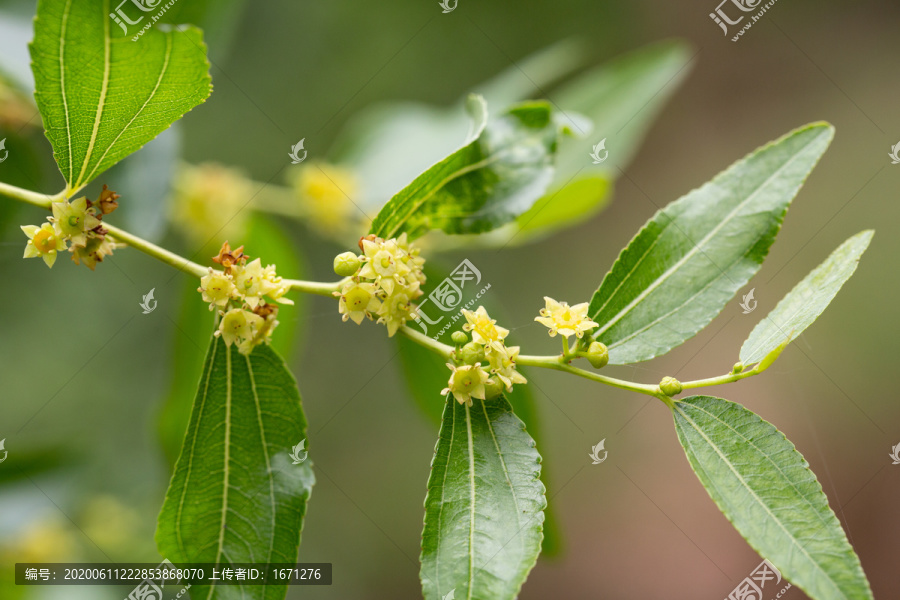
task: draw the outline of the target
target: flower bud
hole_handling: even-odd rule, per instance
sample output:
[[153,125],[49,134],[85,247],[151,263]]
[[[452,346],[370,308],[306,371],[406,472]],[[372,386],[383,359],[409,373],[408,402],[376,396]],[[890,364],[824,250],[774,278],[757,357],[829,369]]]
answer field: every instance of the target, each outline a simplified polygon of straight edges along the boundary
[[608,351],[607,347],[602,342],[594,341],[590,345],[585,356],[594,368],[601,368],[607,364],[609,360]]
[[465,364],[471,365],[485,361],[485,355],[483,346],[474,342],[468,342],[460,350],[458,354],[460,360]]
[[659,385],[660,390],[665,394],[670,397],[681,393],[683,389],[681,382],[674,378],[675,377],[666,376],[661,381]]
[[732,369],[732,374],[737,374],[741,373],[744,369],[744,365],[742,362],[738,362],[736,363],[735,363]]
[[456,331],[451,334],[451,339],[455,345],[463,345],[467,343],[469,339],[465,332],[461,331]]
[[352,252],[347,251],[338,255],[334,259],[334,270],[336,274],[343,277],[347,277],[355,275],[361,266],[361,262],[358,256]]
[[498,398],[502,395],[503,389],[502,383],[495,378],[491,377],[484,385],[485,391],[485,400],[493,400]]

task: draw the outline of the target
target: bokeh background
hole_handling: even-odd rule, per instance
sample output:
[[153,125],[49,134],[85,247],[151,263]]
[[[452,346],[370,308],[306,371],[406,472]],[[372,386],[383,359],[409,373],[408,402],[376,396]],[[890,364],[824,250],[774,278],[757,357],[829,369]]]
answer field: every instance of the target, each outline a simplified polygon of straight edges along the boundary
[[[462,117],[459,98],[504,71],[527,97],[554,97],[552,85],[537,85],[525,58],[560,41],[574,40],[578,65],[590,67],[659,40],[682,39],[689,64],[669,86],[660,86],[661,111],[618,178],[606,208],[589,220],[532,243],[444,252],[433,262],[451,267],[465,257],[478,265],[512,339],[529,353],[555,353],[559,347],[533,319],[546,294],[572,302],[587,301],[622,247],[653,213],[758,146],[808,121],[827,120],[837,127],[836,139],[790,210],[769,259],[752,283],[759,310],[744,316],[736,298],[702,334],[654,362],[608,369],[614,375],[654,383],[666,374],[687,380],[727,372],[752,326],[798,281],[844,239],[867,227],[878,231],[856,274],[825,313],[765,375],[713,390],[775,423],[809,461],[858,554],[878,598],[896,598],[900,587],[900,470],[887,455],[900,440],[900,407],[897,402],[899,169],[887,154],[900,139],[899,8],[895,2],[780,1],[735,44],[708,18],[716,1],[461,1],[451,14],[434,2],[205,2],[180,0],[183,11],[197,10],[208,33],[215,93],[163,137],[114,173],[123,222],[202,262],[219,240],[184,233],[167,223],[175,187],[192,185],[185,164],[215,163],[238,171],[205,171],[203,197],[222,201],[232,239],[243,236],[282,256],[279,271],[289,276],[332,281],[331,257],[350,246],[323,221],[291,215],[250,217],[249,199],[293,213],[288,151],[302,137],[312,162],[330,160],[341,146],[353,143],[350,127],[383,103],[412,102]],[[159,561],[152,536],[180,432],[177,415],[186,411],[210,324],[188,278],[134,251],[123,250],[91,272],[62,259],[53,270],[20,258],[25,240],[17,225],[43,220],[41,211],[0,198],[0,263],[3,315],[0,327],[0,432],[10,456],[0,467],[0,598],[124,598],[128,588],[17,588],[9,582],[15,561]],[[530,372],[555,531],[553,546],[533,570],[520,598],[724,598],[761,560],[721,515],[695,478],[676,439],[669,412],[653,400],[556,373]],[[281,311],[280,341],[304,398],[317,477],[300,549],[301,561],[334,563],[334,585],[293,589],[288,598],[419,598],[418,557],[426,482],[437,430],[429,408],[424,410],[409,389],[396,346],[379,326],[343,324],[331,299],[313,298]],[[0,180],[50,193],[63,186],[29,99],[10,90],[28,86],[28,43],[33,1],[0,1],[0,71],[5,74],[0,129],[11,157],[0,166]],[[410,156],[370,144],[368,161],[385,171],[407,172]],[[447,137],[419,135],[413,149],[426,156],[446,152]],[[137,303],[154,287],[159,309],[144,316]],[[591,466],[588,452],[604,438],[609,460]],[[184,313],[192,311],[205,319],[192,329]],[[782,597],[797,600],[807,596],[792,589]]]

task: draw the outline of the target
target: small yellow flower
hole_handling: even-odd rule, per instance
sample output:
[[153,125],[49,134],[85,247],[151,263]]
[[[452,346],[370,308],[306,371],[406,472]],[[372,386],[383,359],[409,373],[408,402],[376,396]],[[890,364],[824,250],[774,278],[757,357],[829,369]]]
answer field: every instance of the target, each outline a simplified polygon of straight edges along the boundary
[[473,403],[472,398],[485,399],[485,386],[489,378],[488,374],[481,368],[480,363],[458,367],[447,363],[452,372],[447,387],[442,390],[441,394],[447,396],[450,392],[458,402],[471,407]]
[[44,223],[40,227],[32,225],[25,226],[21,226],[22,231],[29,237],[24,253],[24,258],[28,258],[40,256],[49,267],[52,267],[55,262],[58,252],[66,249],[66,243],[65,239],[56,227],[50,223]]
[[495,325],[497,320],[492,320],[483,306],[479,306],[475,312],[463,308],[462,312],[468,322],[462,326],[464,331],[472,331],[473,341],[495,350],[501,351],[504,347],[503,341],[510,332],[506,329]]
[[201,292],[204,301],[210,303],[210,311],[217,307],[223,307],[234,297],[236,290],[231,276],[219,271],[209,268],[208,274],[200,279],[200,286],[197,290]]
[[263,271],[263,290],[266,295],[277,302],[284,304],[292,305],[295,303],[291,299],[284,297],[291,289],[290,284],[284,282],[283,278],[277,275],[275,265],[267,265]]
[[378,310],[381,304],[376,295],[375,285],[371,283],[350,281],[346,283],[340,293],[334,293],[340,297],[339,308],[339,313],[343,315],[343,321],[352,320],[357,324],[361,323],[363,319],[367,317],[371,318],[372,313]]
[[87,232],[95,228],[101,224],[100,220],[96,218],[92,210],[88,209],[86,197],[81,197],[70,202],[62,201],[53,202],[51,206],[53,217],[53,221],[63,235],[71,240],[74,245],[84,246],[86,242]]
[[267,282],[264,270],[261,263],[261,259],[258,258],[244,265],[238,264],[232,267],[235,288],[237,292],[251,308],[256,308],[267,291],[266,284]]
[[512,384],[522,384],[527,383],[527,379],[517,371],[515,362],[518,357],[520,350],[519,346],[505,347],[500,351],[493,351],[486,354],[489,364],[491,374],[496,375],[502,382],[508,391],[512,391]]
[[252,341],[264,324],[265,319],[249,311],[237,308],[224,313],[220,322],[219,328],[215,334],[221,336],[228,346],[237,344],[239,351],[243,354],[248,354],[252,348]]
[[397,331],[408,319],[410,315],[411,305],[411,299],[405,292],[398,292],[383,299],[376,313],[379,317],[377,322],[386,324],[388,329],[389,337],[392,337]]
[[549,335],[553,337],[558,334],[568,337],[573,334],[582,339],[585,332],[597,327],[599,325],[587,317],[589,303],[581,303],[571,307],[566,302],[559,302],[549,297],[545,297],[545,308],[540,310],[540,316],[534,319],[549,328]]
[[393,293],[395,284],[406,285],[404,276],[411,272],[405,258],[409,255],[398,245],[397,240],[375,241],[364,239],[362,243],[365,263],[359,272],[359,277],[372,280],[389,295]]

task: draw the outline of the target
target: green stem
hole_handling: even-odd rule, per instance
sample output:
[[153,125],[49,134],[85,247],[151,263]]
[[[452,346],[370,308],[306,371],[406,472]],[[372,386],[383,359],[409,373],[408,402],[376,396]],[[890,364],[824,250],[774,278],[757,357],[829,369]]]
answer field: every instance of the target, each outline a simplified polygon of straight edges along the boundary
[[65,190],[57,194],[49,195],[30,191],[0,182],[0,194],[4,195],[17,200],[43,208],[49,209],[52,202],[63,200],[67,197]]
[[435,352],[446,359],[450,359],[453,347],[437,341],[405,325],[400,328],[400,332],[413,341]]
[[[113,239],[145,253],[181,271],[199,278],[205,276],[208,272],[208,268],[203,266],[118,227],[112,225],[104,221],[103,226]],[[0,182],[0,193],[11,198],[46,209],[50,209],[51,203],[66,199],[66,191],[53,195],[41,194],[6,184]],[[294,290],[306,293],[329,296],[343,285],[346,280],[330,283],[304,281],[300,280],[286,280]]]
[[208,272],[208,268],[189,260],[126,231],[109,224],[104,221],[102,225],[115,240],[125,243],[129,246],[139,250],[179,270],[197,277],[204,277]]
[[284,282],[290,284],[292,290],[294,290],[306,293],[325,296],[331,296],[342,288],[344,284],[349,278],[346,278],[339,281],[330,283],[322,282],[314,282],[299,280],[292,280],[286,279]]
[[731,373],[715,377],[686,382],[682,382],[682,390],[688,389],[721,385],[738,381],[742,379],[756,375],[762,372],[757,364],[754,368],[738,373]]
[[611,386],[657,397],[664,396],[657,385],[642,384],[605,376],[569,365],[558,357],[544,356],[520,356],[516,360],[517,365],[531,366],[551,369],[566,372]]

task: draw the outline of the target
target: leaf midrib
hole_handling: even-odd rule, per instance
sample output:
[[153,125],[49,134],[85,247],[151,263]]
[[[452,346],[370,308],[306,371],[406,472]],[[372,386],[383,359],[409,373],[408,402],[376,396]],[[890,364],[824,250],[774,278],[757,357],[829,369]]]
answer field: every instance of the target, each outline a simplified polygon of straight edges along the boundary
[[[684,411],[676,402],[675,408],[681,415],[720,457],[723,462],[739,480],[743,486],[790,539],[793,543],[817,570],[823,574],[825,578],[831,585],[845,600],[849,600],[848,598],[816,560],[811,557],[803,545],[786,529],[782,523],[749,485],[719,448]],[[784,475],[783,471],[770,459],[768,455],[760,449],[747,438],[729,426],[728,427],[755,448]],[[798,490],[785,475],[785,479],[810,506],[821,520],[821,516],[810,503],[807,497]],[[722,423],[722,421],[707,411],[693,403],[691,406],[707,414]],[[707,477],[711,484],[718,489],[712,478]],[[827,530],[827,523],[823,523]]]
[[[467,433],[467,441],[469,468],[470,500],[471,507],[470,509],[469,548],[468,554],[469,562],[469,576],[467,588],[467,600],[472,600],[474,577],[474,539],[475,509],[476,493],[475,486],[473,433],[471,423],[471,416],[469,407],[466,403],[464,407],[466,417]],[[453,401],[448,398],[448,402]]]
[[[228,506],[228,498],[230,467],[231,406],[232,398],[232,375],[231,346],[226,346],[226,407],[224,453],[222,509],[220,524],[220,531],[216,556],[213,562],[218,564],[224,550],[224,543],[225,529]],[[214,582],[209,588],[207,600],[211,599],[216,586]]]
[[699,290],[686,299],[682,303],[666,313],[660,316],[641,328],[629,335],[610,344],[609,349],[615,348],[623,344],[638,335],[668,318],[670,316],[682,309],[693,300],[701,295],[717,282],[721,281],[722,277],[728,277],[726,272],[741,260],[747,257],[747,253],[739,256],[731,263],[721,270],[721,275],[714,278]]
[[266,475],[269,483],[272,514],[271,522],[272,530],[270,537],[270,544],[269,549],[266,555],[266,562],[271,562],[274,552],[274,545],[276,525],[276,512],[277,514],[274,485],[274,476],[272,471],[271,462],[265,435],[265,429],[263,424],[261,408],[251,361],[249,356],[244,355],[249,377],[256,410],[262,447],[266,464]]
[[735,215],[751,201],[777,176],[791,165],[814,143],[819,139],[817,135],[799,150],[786,162],[774,172],[745,199],[740,203],[698,243],[694,244],[690,251],[659,277],[616,315],[613,319],[602,326],[596,335],[598,337],[623,318],[651,293],[663,283],[697,253],[717,233],[727,224],[731,222]]
[[[77,182],[70,182],[72,191],[79,190],[82,186],[83,178],[91,157],[101,123],[103,111],[106,101],[106,96],[108,92],[109,77],[111,65],[111,59],[110,55],[111,47],[111,42],[109,28],[110,19],[104,17],[103,22],[104,63],[103,68],[103,77],[94,124],[92,129],[90,141],[85,153],[84,161]],[[109,13],[109,0],[103,0],[104,14]]]
[[96,163],[92,171],[86,180],[91,181],[94,175],[111,149],[112,149],[122,136],[131,126],[134,122],[143,112],[156,95],[164,77],[167,74],[173,48],[173,35],[166,35],[166,49],[163,63],[160,74],[154,87],[147,99],[126,125],[121,130],[110,144]]
[[64,52],[68,21],[71,10],[70,8],[74,0],[67,0],[63,13],[61,26],[59,52],[60,83],[61,93],[65,115],[66,123],[66,131],[68,146],[68,152],[69,174],[68,181],[71,182],[74,175],[74,165],[72,149],[72,140],[70,120],[65,82],[65,67]]

